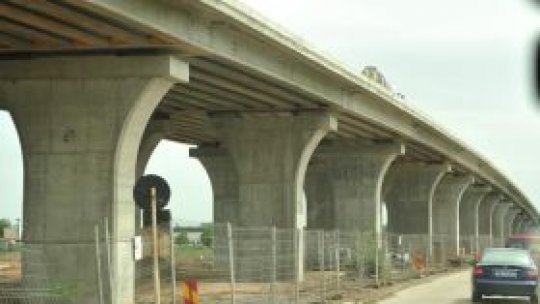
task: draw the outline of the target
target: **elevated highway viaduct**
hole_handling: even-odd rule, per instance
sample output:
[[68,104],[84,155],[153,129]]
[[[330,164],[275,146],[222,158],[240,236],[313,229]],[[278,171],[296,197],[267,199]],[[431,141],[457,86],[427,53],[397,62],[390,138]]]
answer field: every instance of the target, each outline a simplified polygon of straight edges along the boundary
[[[491,244],[514,231],[524,231],[538,222],[538,212],[522,192],[492,164],[430,120],[403,104],[397,95],[367,77],[353,73],[236,2],[211,0],[192,1],[142,0],[37,1],[12,0],[0,2],[0,107],[11,113],[19,133],[24,159],[24,241],[65,245],[48,247],[43,259],[51,265],[61,265],[50,271],[56,279],[76,282],[82,292],[77,295],[77,303],[96,303],[95,280],[86,275],[95,265],[87,243],[93,239],[94,225],[109,217],[112,236],[112,274],[115,285],[106,298],[115,303],[133,303],[134,266],[131,241],[135,233],[135,206],[132,200],[132,187],[161,138],[195,145],[190,154],[202,162],[212,182],[214,197],[214,220],[246,227],[265,226],[298,227],[297,214],[306,213],[307,228],[338,229],[373,232],[380,244],[383,232],[381,210],[384,203],[388,213],[388,232],[406,234],[427,234],[431,240],[425,249],[431,254],[439,244],[432,239],[439,234],[451,235],[446,246],[457,254],[462,247],[479,248],[482,241]],[[460,236],[474,234],[474,242],[465,242]],[[301,203],[304,193],[307,199],[305,209]]]

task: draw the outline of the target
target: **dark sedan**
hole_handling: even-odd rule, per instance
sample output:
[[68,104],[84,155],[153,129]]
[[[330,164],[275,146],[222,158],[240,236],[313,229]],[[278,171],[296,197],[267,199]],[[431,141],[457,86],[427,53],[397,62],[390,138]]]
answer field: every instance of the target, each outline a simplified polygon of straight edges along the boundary
[[483,256],[473,269],[472,284],[472,302],[481,302],[483,296],[495,296],[508,297],[521,296],[530,298],[531,303],[538,303],[537,289],[538,281],[538,270],[530,254],[527,250],[515,248],[489,248],[484,251]]

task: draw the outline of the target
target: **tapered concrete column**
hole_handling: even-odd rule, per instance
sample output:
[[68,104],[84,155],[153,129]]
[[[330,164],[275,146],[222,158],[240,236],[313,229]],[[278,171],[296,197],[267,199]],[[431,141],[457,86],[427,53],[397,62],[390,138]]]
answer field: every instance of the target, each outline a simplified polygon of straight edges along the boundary
[[493,236],[492,227],[493,215],[495,208],[497,204],[502,198],[500,194],[496,192],[490,192],[482,201],[479,206],[478,215],[478,229],[480,241],[480,247],[484,248],[492,246],[493,242]]
[[522,229],[524,226],[526,220],[524,216],[522,215],[518,215],[514,220],[514,221],[512,224],[512,234],[517,234],[522,233]]
[[524,215],[519,227],[518,233],[525,233],[529,232],[530,228],[532,227],[533,223],[527,215]]
[[133,303],[134,266],[131,240],[134,234],[134,205],[132,197],[132,188],[135,182],[137,154],[145,126],[155,107],[174,83],[188,80],[188,65],[168,56],[126,57],[108,57],[104,56],[0,62],[0,99],[7,101],[7,108],[12,114],[20,135],[25,169],[24,200],[24,241],[38,245],[41,261],[26,255],[23,270],[31,277],[39,271],[48,284],[58,284],[73,303],[99,303],[97,283],[96,252],[94,244],[94,227],[107,217],[111,220],[112,248],[112,277],[114,281],[112,293],[105,292],[105,301],[115,303]]
[[306,178],[306,192],[308,215],[308,228],[321,229],[338,229],[352,231],[368,231],[380,236],[381,230],[381,202],[383,182],[387,171],[396,157],[404,153],[405,149],[401,143],[390,143],[376,144],[354,141],[337,140],[321,145],[315,153]]
[[465,248],[466,252],[479,251],[479,217],[478,215],[480,203],[484,200],[485,196],[491,191],[491,188],[486,186],[473,185],[468,187],[461,200],[459,208],[460,213],[459,218],[461,242],[461,248]]
[[433,229],[435,237],[442,237],[446,240],[443,245],[447,253],[459,255],[459,238],[460,234],[459,229],[459,208],[462,197],[468,187],[475,179],[470,176],[461,176],[447,175],[442,180],[436,189],[433,201]]
[[516,207],[514,203],[513,205],[507,212],[504,217],[503,228],[503,235],[505,242],[509,236],[512,235],[513,231],[513,226],[516,219],[517,217],[518,219],[520,212],[521,214],[521,209],[517,207]]
[[238,224],[247,227],[259,226],[268,227],[273,226],[290,228],[297,227],[297,213],[303,212],[302,207],[303,187],[306,168],[313,152],[321,140],[328,132],[337,128],[337,122],[334,116],[326,112],[304,112],[296,115],[285,113],[277,114],[263,113],[259,114],[223,115],[217,115],[211,117],[219,137],[220,147],[224,148],[230,155],[237,172],[239,189],[238,196],[240,206]]
[[417,162],[396,162],[390,168],[385,182],[383,187],[384,199],[387,207],[388,221],[387,231],[391,233],[410,235],[426,235],[426,244],[418,244],[417,250],[427,250],[428,255],[432,256],[432,207],[433,199],[437,186],[445,174],[451,171],[451,166],[447,164],[429,164]]
[[190,149],[190,156],[198,159],[206,170],[212,185],[213,199],[213,211],[214,223],[218,223],[223,224],[229,222],[235,226],[241,225],[241,208],[239,196],[239,183],[237,169],[233,160],[228,151],[223,148],[218,147],[214,145],[203,145],[196,148]]
[[514,234],[522,233],[523,232],[522,229],[526,220],[526,216],[523,212],[522,209],[514,218],[514,219],[511,226],[511,235]]
[[[315,112],[287,113],[251,113],[214,115],[210,117],[218,135],[219,147],[228,152],[238,178],[238,203],[235,218],[238,227],[258,227],[299,228],[298,216],[306,211],[302,210],[303,188],[306,168],[313,152],[321,140],[329,131],[337,129],[337,119],[327,111]],[[237,257],[257,255],[252,249],[259,240],[244,240],[236,244],[239,248]],[[237,275],[240,280],[253,280],[253,275],[249,273],[249,263],[261,264],[259,260],[247,259],[238,268]],[[283,269],[295,269],[293,259],[283,258],[279,262]],[[303,255],[300,254],[301,261],[297,265],[296,274],[301,280],[303,275]],[[290,246],[282,246],[283,242],[277,247],[278,255],[285,256],[282,251],[290,252]],[[293,273],[281,273],[279,279],[289,279]],[[298,251],[303,253],[303,242],[300,240]],[[258,248],[262,256],[269,248]]]
[[528,215],[524,215],[524,218],[519,228],[518,233],[525,233],[534,232],[533,226],[534,228],[534,223]]
[[495,207],[493,214],[492,226],[493,246],[503,246],[505,238],[505,226],[506,214],[513,204],[508,201],[502,199]]

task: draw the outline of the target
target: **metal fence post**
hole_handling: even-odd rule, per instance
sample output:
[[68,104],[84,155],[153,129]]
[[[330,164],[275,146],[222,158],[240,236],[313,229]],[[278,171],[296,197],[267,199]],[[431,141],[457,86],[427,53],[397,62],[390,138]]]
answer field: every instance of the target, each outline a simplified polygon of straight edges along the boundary
[[107,260],[107,269],[109,284],[109,292],[111,297],[113,298],[113,294],[112,294],[114,289],[113,286],[113,277],[111,267],[111,240],[109,232],[109,226],[108,217],[104,217],[104,225],[105,237],[105,241]]
[[176,273],[175,262],[174,241],[174,233],[173,224],[171,220],[169,224],[170,244],[170,259],[171,273],[172,295],[172,304],[176,304]]
[[336,292],[339,293],[340,289],[340,235],[339,230],[335,230],[335,249],[336,277]]
[[293,230],[294,232],[293,240],[294,254],[293,253],[294,258],[295,280],[295,304],[299,304],[300,302],[300,263],[300,252],[299,248],[300,248],[299,244],[300,238],[301,228],[297,228]]
[[325,234],[324,230],[320,231],[319,232],[319,258],[320,256],[319,264],[320,270],[322,273],[322,302],[325,303],[326,301],[326,292],[325,261]]
[[374,269],[375,275],[375,283],[378,287],[379,285],[379,279],[380,281],[379,275],[380,277],[379,270],[379,243],[377,239],[377,234],[375,234],[375,244],[374,248],[375,258],[375,271]]
[[99,226],[95,224],[95,241],[96,257],[97,277],[97,281],[99,296],[100,304],[104,304],[103,286],[102,282],[101,265],[101,252],[99,242]]
[[364,266],[364,261],[361,262],[361,255],[362,253],[362,257],[365,261],[365,257],[363,255],[363,250],[361,250],[361,235],[359,231],[355,231],[355,241],[356,253],[355,255],[358,278],[358,280],[361,280],[365,271]]
[[157,219],[157,209],[156,188],[152,187],[150,192],[151,196],[152,224],[152,229],[153,261],[153,268],[154,288],[154,292],[155,300],[156,304],[161,304],[161,296],[160,277],[158,251],[158,242]]
[[272,258],[272,267],[271,272],[272,270],[271,285],[271,296],[272,302],[270,303],[276,303],[276,292],[277,270],[277,230],[275,226],[273,226],[271,231],[272,253],[271,252]]
[[230,222],[228,222],[227,225],[227,233],[229,252],[229,264],[231,295],[231,303],[234,304],[236,303],[235,284],[235,272],[234,251],[234,246],[233,248],[234,243],[233,241],[232,226]]

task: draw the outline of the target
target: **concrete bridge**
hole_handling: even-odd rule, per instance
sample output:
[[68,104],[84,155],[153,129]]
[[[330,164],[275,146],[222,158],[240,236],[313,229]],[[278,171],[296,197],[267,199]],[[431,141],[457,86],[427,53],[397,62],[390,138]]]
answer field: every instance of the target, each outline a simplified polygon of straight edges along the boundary
[[[54,271],[55,276],[88,287],[96,282],[86,274],[95,265],[86,245],[92,241],[94,225],[108,216],[113,237],[112,268],[115,285],[108,299],[115,303],[132,303],[134,283],[131,239],[135,234],[135,206],[132,200],[132,187],[159,141],[165,139],[197,145],[191,152],[205,167],[213,185],[215,222],[229,222],[246,227],[259,226],[298,227],[297,214],[307,214],[307,228],[344,229],[374,232],[381,243],[381,210],[385,204],[388,215],[387,231],[406,234],[452,234],[450,245],[456,253],[464,246],[459,236],[475,234],[477,243],[482,239],[498,239],[533,226],[540,219],[537,210],[518,188],[488,161],[434,123],[400,102],[400,96],[371,78],[350,71],[235,2],[212,0],[190,1],[145,0],[35,1],[12,0],[0,2],[0,108],[10,111],[19,133],[24,157],[24,239],[30,243],[79,244],[48,249],[46,260],[64,265]],[[96,303],[96,294],[83,292],[78,303]],[[306,208],[300,205],[305,192]]]

